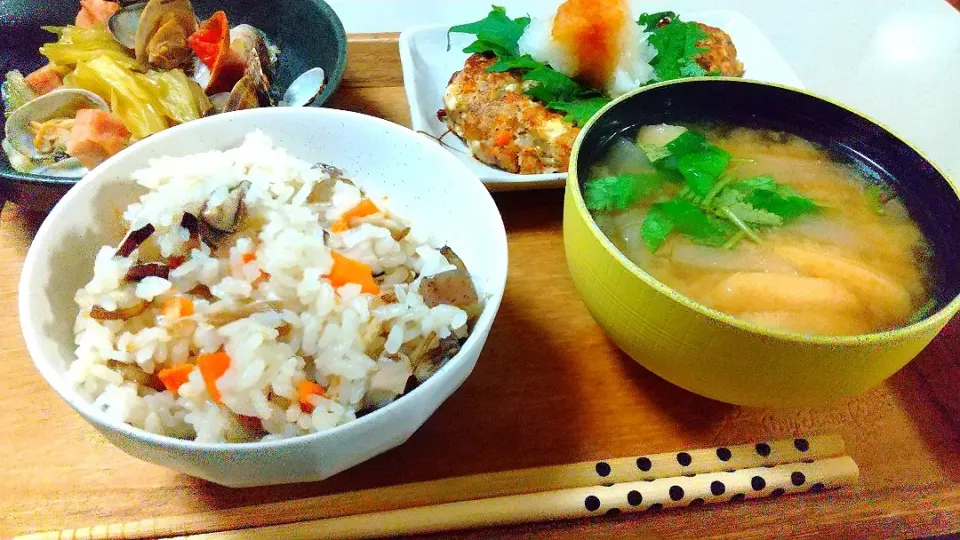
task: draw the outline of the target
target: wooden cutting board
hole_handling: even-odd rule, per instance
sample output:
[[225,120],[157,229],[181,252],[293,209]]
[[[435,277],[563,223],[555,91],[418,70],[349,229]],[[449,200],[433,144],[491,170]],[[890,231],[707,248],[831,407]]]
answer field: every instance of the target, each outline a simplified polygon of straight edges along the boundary
[[[182,533],[288,522],[313,517],[309,507],[288,503],[270,514],[245,511],[243,506],[335,493],[337,506],[351,507],[355,490],[469,474],[825,433],[840,433],[861,469],[860,485],[836,492],[659,513],[464,532],[456,538],[594,537],[599,536],[768,537],[788,535],[871,538],[928,536],[960,530],[960,320],[956,320],[911,364],[882,385],[854,399],[817,408],[790,410],[751,409],[722,404],[689,393],[661,380],[618,351],[590,318],[568,276],[562,245],[562,192],[548,190],[495,194],[507,227],[510,249],[510,277],[501,310],[476,370],[470,378],[406,444],[325,482],[238,490],[221,487],[137,461],[109,445],[46,385],[26,354],[17,319],[17,282],[25,253],[41,219],[9,206],[0,215],[0,356],[4,367],[0,382],[0,458],[5,467],[0,494],[0,536],[181,515]],[[409,121],[395,34],[351,35],[346,79],[331,105],[378,116],[406,125]],[[405,501],[385,497],[380,506],[401,507]],[[689,362],[709,361],[708,353]]]

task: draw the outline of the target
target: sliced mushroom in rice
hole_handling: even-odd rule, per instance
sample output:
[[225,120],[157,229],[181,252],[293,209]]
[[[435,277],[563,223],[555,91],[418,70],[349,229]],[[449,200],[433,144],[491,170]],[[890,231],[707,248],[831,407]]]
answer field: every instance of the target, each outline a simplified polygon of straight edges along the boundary
[[200,216],[202,221],[217,231],[224,233],[228,233],[236,231],[245,211],[244,197],[248,183],[243,183],[230,190],[224,200],[214,206],[209,206],[209,201],[205,203]]
[[159,392],[163,391],[165,387],[156,374],[149,374],[142,370],[138,365],[126,363],[115,360],[108,360],[107,367],[120,373],[123,378],[128,381],[133,381],[139,385],[148,387]]
[[457,268],[422,279],[419,292],[428,307],[435,307],[441,305],[451,305],[462,308],[474,305],[480,301],[471,277],[466,271]]
[[134,305],[113,310],[107,310],[101,306],[96,305],[91,308],[90,314],[91,318],[99,321],[114,320],[127,320],[142,314],[148,308],[148,303],[141,301]]
[[117,251],[116,254],[121,257],[128,257],[144,242],[156,231],[152,224],[147,224],[147,225],[139,229],[130,232],[126,237]]
[[146,263],[136,265],[130,268],[125,277],[127,281],[139,282],[148,277],[159,277],[165,279],[169,277],[170,267],[160,263]]

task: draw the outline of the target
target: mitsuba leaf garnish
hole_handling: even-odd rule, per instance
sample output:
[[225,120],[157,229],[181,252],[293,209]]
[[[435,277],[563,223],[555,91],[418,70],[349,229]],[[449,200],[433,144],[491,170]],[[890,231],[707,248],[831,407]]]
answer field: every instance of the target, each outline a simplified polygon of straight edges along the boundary
[[728,167],[731,160],[730,154],[706,140],[703,134],[688,129],[665,146],[647,145],[640,146],[659,172],[662,179],[673,179],[678,173],[687,184],[673,200],[655,204],[644,223],[641,232],[648,249],[655,253],[674,230],[696,242],[716,246],[732,247],[744,237],[757,242],[762,241],[756,231],[783,225],[803,215],[817,212],[820,207],[812,200],[788,186],[777,183],[771,176],[760,176],[734,181]]
[[463,52],[476,53],[492,53],[500,57],[511,57],[519,55],[518,42],[530,21],[529,17],[510,19],[506,14],[505,8],[498,6],[492,6],[491,12],[482,20],[470,23],[453,26],[448,30],[448,51],[450,47],[449,34],[456,32],[476,35],[477,40],[466,48]]
[[711,245],[722,245],[727,239],[729,231],[715,219],[708,216],[701,208],[689,201],[681,199],[675,199],[670,201],[654,204],[643,224],[641,230],[641,234],[648,249],[653,252],[660,248],[671,232],[675,230],[691,238],[700,243]]
[[704,76],[709,74],[695,61],[697,57],[708,50],[697,45],[709,35],[695,23],[684,22],[674,15],[669,23],[659,26],[657,22],[652,29],[649,25],[649,16],[642,15],[638,24],[646,24],[646,31],[650,33],[649,42],[657,50],[657,54],[651,62],[659,81],[665,81],[682,78]]
[[658,190],[661,185],[659,175],[652,173],[650,174],[622,174],[617,176],[605,177],[586,182],[584,186],[584,200],[588,210],[599,211],[619,211],[627,208],[644,196]]
[[566,113],[564,120],[575,124],[579,126],[582,126],[610,101],[608,98],[601,96],[590,98],[585,98],[572,101],[554,101],[547,104],[548,108]]

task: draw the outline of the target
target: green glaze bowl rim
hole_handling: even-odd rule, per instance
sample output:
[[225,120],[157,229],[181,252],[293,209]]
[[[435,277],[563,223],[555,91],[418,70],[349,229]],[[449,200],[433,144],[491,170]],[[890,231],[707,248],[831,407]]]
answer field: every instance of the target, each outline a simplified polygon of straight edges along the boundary
[[779,84],[731,77],[710,77],[673,80],[647,85],[615,98],[596,113],[583,127],[572,149],[566,184],[567,195],[572,197],[578,216],[585,221],[595,240],[630,273],[655,291],[694,312],[713,321],[724,323],[742,331],[784,341],[804,344],[847,347],[892,343],[907,340],[934,328],[944,326],[960,309],[960,293],[937,311],[916,322],[889,330],[864,334],[834,336],[805,334],[776,330],[753,324],[697,302],[662,283],[625,256],[607,237],[596,223],[585,205],[577,171],[582,147],[587,134],[602,117],[619,104],[647,91],[687,84],[710,84],[715,81],[728,82],[779,89],[808,96],[847,111],[886,131],[897,141],[913,151],[937,173],[944,178],[960,202],[960,188],[949,176],[922,152],[884,124],[848,106],[826,97],[807,91]]

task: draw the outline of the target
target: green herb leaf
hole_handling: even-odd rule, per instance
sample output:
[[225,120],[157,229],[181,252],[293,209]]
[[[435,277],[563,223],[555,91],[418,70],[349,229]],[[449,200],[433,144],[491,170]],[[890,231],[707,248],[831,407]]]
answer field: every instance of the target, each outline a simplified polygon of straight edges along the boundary
[[580,99],[572,101],[556,101],[548,103],[547,108],[567,113],[563,120],[582,126],[610,101],[607,97],[594,97],[592,98]]
[[658,28],[660,21],[666,18],[672,21],[678,18],[677,14],[671,11],[661,11],[663,12],[649,13],[642,13],[636,23],[643,28],[645,32],[653,32]]
[[493,6],[491,12],[484,19],[471,23],[457,25],[450,28],[447,35],[448,41],[448,51],[450,46],[449,36],[451,32],[471,34],[477,36],[477,41],[465,48],[463,52],[474,53],[483,53],[490,52],[500,57],[510,57],[519,55],[518,42],[530,20],[529,16],[511,20],[506,14],[505,8],[498,6]]
[[641,235],[647,248],[651,253],[655,253],[663,244],[674,229],[674,225],[672,221],[663,211],[658,208],[654,207],[648,214],[643,223],[641,229]]
[[747,198],[747,202],[759,209],[765,210],[783,218],[785,222],[807,214],[815,213],[820,207],[810,199],[800,195],[790,194],[793,190],[783,190],[784,186],[778,186],[777,191],[759,190]]
[[502,72],[512,70],[533,70],[545,66],[545,64],[536,60],[531,56],[527,54],[519,57],[499,57],[496,63],[486,68],[486,72]]
[[[730,207],[739,203],[746,203],[756,210],[763,211],[777,216],[785,223],[802,215],[816,212],[819,208],[815,202],[799,193],[786,185],[779,184],[772,178],[768,176],[758,176],[732,183],[722,190],[715,199],[713,204],[715,208]],[[751,220],[739,216],[745,221]],[[757,221],[753,223],[764,224]]]
[[730,210],[737,218],[746,223],[762,226],[774,227],[783,225],[783,218],[773,213],[755,207],[749,203],[745,202],[739,202],[723,207]]
[[692,130],[686,130],[666,145],[666,148],[670,153],[679,157],[686,154],[699,151],[710,146],[703,134]]
[[716,221],[707,216],[699,207],[688,201],[681,199],[676,199],[669,201],[655,204],[640,230],[648,249],[654,252],[661,246],[671,231],[676,230],[700,243],[705,243],[711,245],[722,245],[728,237],[728,230]]
[[661,184],[659,176],[655,174],[622,174],[614,177],[606,177],[588,181],[584,186],[584,200],[588,209],[594,211],[611,211],[622,210],[628,207],[644,196],[659,189]]
[[544,65],[533,70],[524,75],[523,80],[538,82],[527,90],[526,94],[545,103],[573,101],[582,95],[590,92],[572,79],[548,66]]
[[714,185],[717,179],[723,172],[730,160],[730,154],[720,148],[712,146],[707,149],[683,155],[678,158],[677,168],[695,194],[701,196],[706,196]]
[[637,145],[645,154],[650,162],[654,163],[669,157],[673,154],[665,147],[652,144],[637,143]]
[[706,75],[705,71],[697,64],[696,57],[708,50],[698,46],[699,42],[707,38],[707,33],[694,23],[685,23],[674,17],[667,25],[653,29],[649,41],[658,51],[651,63],[660,81],[666,81],[680,78]]

